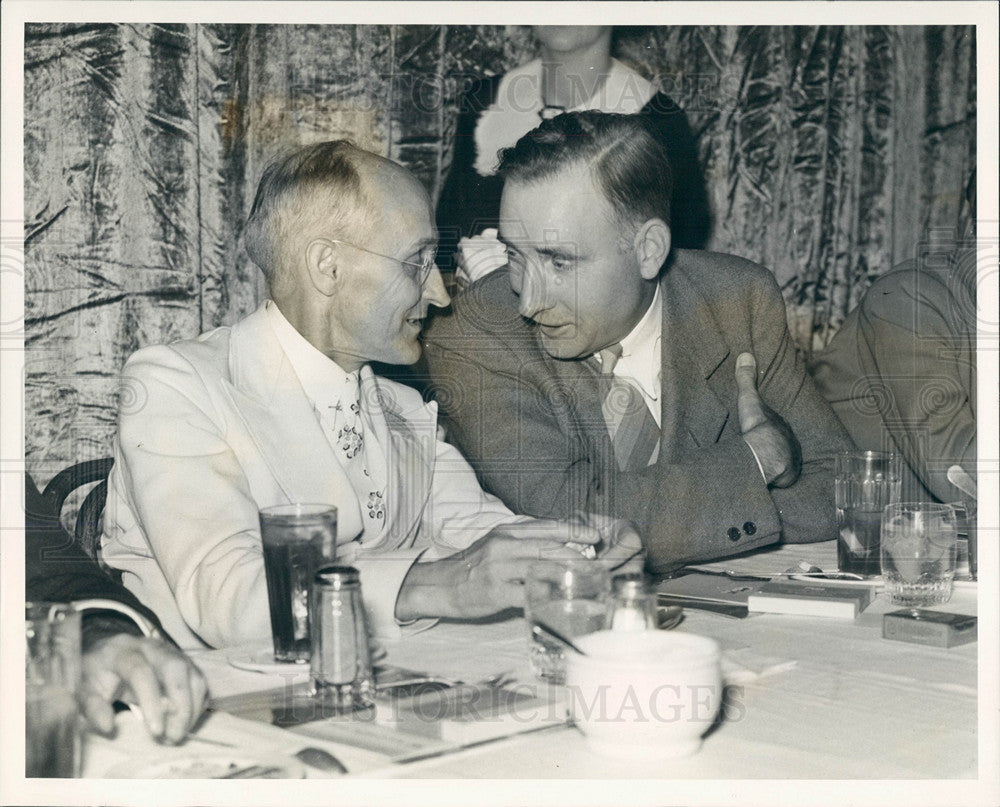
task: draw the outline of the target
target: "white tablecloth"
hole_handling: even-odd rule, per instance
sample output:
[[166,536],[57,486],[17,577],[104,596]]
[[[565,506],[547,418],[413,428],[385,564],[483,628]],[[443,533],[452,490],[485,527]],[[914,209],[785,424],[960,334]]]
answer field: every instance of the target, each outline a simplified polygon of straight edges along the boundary
[[[384,757],[351,747],[327,744],[355,775],[362,777],[792,779],[975,778],[977,770],[977,644],[944,649],[886,640],[881,637],[882,614],[894,608],[880,595],[856,621],[757,614],[741,620],[689,609],[678,630],[714,637],[723,648],[723,670],[732,695],[726,719],[706,737],[701,752],[690,758],[649,766],[609,760],[588,752],[581,734],[571,726],[549,729],[410,764],[392,767]],[[526,684],[535,685],[526,664],[527,631],[523,619],[478,625],[442,623],[429,631],[387,644],[388,663],[474,681],[494,672],[511,671]],[[236,670],[228,663],[226,650],[196,655],[217,698],[306,681],[307,671],[280,676]],[[284,746],[287,753],[312,742],[272,726],[217,714],[209,719],[199,734],[268,749]],[[744,573],[781,572],[802,558],[826,568],[836,568],[832,545],[788,546],[777,551],[714,565]],[[139,732],[129,730],[126,740],[91,742],[84,775],[101,777],[127,754],[158,752]],[[951,601],[941,610],[976,614],[976,587],[959,584]]]

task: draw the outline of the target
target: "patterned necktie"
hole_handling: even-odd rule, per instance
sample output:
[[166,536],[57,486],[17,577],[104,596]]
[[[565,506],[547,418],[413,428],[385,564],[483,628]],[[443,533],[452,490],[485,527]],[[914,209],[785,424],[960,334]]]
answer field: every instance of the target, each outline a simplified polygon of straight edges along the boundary
[[372,433],[364,428],[360,396],[360,380],[357,373],[351,373],[343,395],[337,404],[328,407],[332,416],[331,428],[335,450],[361,505],[366,537],[378,536],[385,524],[385,469],[380,447]]
[[660,430],[640,391],[627,380],[613,375],[614,368],[622,354],[621,344],[615,344],[600,352],[601,363],[599,381],[602,397],[602,412],[612,443],[619,469],[623,471],[641,470],[656,460],[659,447]]

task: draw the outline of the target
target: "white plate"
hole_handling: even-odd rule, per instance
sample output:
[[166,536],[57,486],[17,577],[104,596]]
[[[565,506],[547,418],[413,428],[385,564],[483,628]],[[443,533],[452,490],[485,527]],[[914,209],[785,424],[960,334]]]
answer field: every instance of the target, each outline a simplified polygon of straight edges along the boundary
[[[310,667],[309,662],[275,662],[272,646],[262,647],[234,649],[227,657],[228,663],[234,668],[247,671],[271,674],[283,674],[302,671],[308,674]],[[373,640],[370,644],[372,662],[380,661],[386,657],[387,653],[385,647]]]
[[264,777],[249,777],[276,779],[302,779],[305,773],[303,765],[294,759],[283,757],[276,759],[236,753],[228,754],[188,754],[153,760],[133,760],[117,765],[105,774],[105,778],[146,779],[224,779],[227,774],[254,766],[260,766],[273,770]]

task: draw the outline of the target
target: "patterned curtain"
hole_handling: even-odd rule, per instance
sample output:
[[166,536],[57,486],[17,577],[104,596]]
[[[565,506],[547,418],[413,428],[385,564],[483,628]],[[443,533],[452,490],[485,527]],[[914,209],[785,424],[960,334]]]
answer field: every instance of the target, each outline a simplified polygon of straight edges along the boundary
[[[29,469],[42,483],[71,462],[109,455],[118,404],[117,376],[126,356],[142,346],[190,336],[250,313],[262,297],[260,278],[239,247],[239,234],[262,163],[278,148],[343,136],[410,166],[436,199],[449,163],[458,99],[473,78],[501,72],[534,56],[531,34],[520,26],[417,26],[30,24],[25,29],[24,121],[26,448]],[[698,140],[715,221],[709,247],[756,260],[773,270],[785,294],[793,336],[806,351],[823,346],[873,278],[935,238],[953,238],[969,221],[962,195],[975,165],[975,32],[973,27],[698,27],[623,29],[616,34],[616,55],[655,81],[685,108]]]

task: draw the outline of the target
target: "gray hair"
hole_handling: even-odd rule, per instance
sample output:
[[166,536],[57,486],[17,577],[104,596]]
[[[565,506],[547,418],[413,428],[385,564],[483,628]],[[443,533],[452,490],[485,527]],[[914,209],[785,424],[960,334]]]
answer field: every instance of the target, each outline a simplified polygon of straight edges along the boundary
[[296,243],[322,234],[338,237],[372,225],[375,210],[366,193],[359,166],[364,159],[375,157],[346,140],[331,140],[297,148],[275,157],[263,171],[244,230],[244,243],[248,256],[263,273],[270,288],[293,263]]

